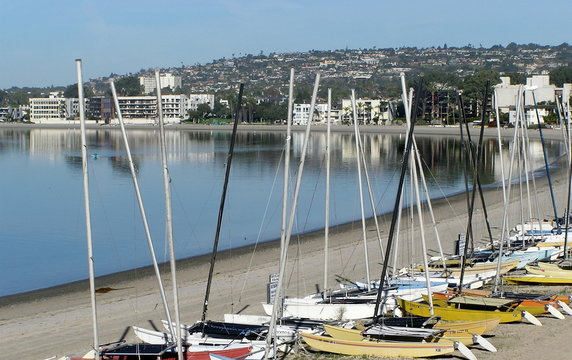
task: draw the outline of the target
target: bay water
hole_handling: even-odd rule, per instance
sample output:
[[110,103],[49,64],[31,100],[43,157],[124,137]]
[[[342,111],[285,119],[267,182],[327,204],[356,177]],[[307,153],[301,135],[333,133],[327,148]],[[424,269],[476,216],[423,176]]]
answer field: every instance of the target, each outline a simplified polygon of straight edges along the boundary
[[[87,278],[87,269],[80,129],[0,128],[0,296],[44,288]],[[148,265],[151,261],[120,129],[103,128],[87,130],[90,193],[96,277]],[[174,231],[177,259],[210,253],[213,242],[231,132],[213,131],[172,130],[166,132],[169,169],[171,178]],[[280,228],[285,132],[241,132],[237,136],[220,239],[220,249],[229,249],[280,238]],[[127,133],[158,260],[167,261],[163,181],[157,129],[128,129]],[[331,140],[331,226],[361,219],[355,141],[352,133],[333,133]],[[378,214],[392,210],[399,178],[405,135],[362,134],[367,168]],[[465,191],[465,153],[457,137],[417,137],[431,196],[437,198]],[[304,171],[294,232],[300,233],[323,228],[324,218],[326,133],[318,132],[311,135]],[[502,178],[496,139],[486,139],[481,182],[493,186]],[[303,132],[294,132],[292,137],[291,190],[303,143]],[[543,165],[541,142],[532,142],[528,148],[531,166],[537,168]],[[565,151],[559,141],[547,141],[548,157],[553,160]],[[507,165],[509,145],[505,142],[503,157]],[[372,216],[372,209],[366,197],[367,217]]]

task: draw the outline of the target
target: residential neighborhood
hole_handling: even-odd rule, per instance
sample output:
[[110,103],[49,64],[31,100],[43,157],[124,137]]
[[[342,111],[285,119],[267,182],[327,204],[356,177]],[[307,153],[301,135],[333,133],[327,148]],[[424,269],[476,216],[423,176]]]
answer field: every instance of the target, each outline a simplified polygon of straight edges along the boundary
[[[403,115],[399,87],[399,74],[404,73],[409,79],[425,78],[427,95],[422,103],[421,118],[433,123],[452,123],[456,117],[458,92],[463,91],[469,117],[478,117],[479,88],[487,81],[496,86],[501,113],[509,114],[515,103],[514,94],[519,85],[540,86],[536,93],[541,106],[540,117],[550,116],[549,108],[555,104],[555,96],[570,93],[572,53],[572,47],[565,43],[558,46],[522,45],[512,43],[504,47],[499,45],[486,48],[469,45],[458,48],[445,45],[429,48],[363,49],[351,50],[313,51],[297,53],[246,54],[215,60],[207,64],[161,69],[162,101],[166,122],[199,121],[209,117],[222,118],[230,117],[237,84],[246,81],[247,112],[243,118],[248,122],[280,123],[286,119],[286,94],[290,67],[296,70],[296,84],[293,123],[303,125],[309,117],[310,86],[317,71],[321,74],[323,88],[332,88],[333,100],[331,116],[334,123],[348,123],[351,117],[350,90],[356,89],[358,119],[360,123],[381,125],[391,123]],[[144,123],[155,123],[157,119],[154,68],[123,76],[117,75],[92,79],[86,84],[86,106],[88,118],[98,123],[109,123],[116,119],[115,108],[109,92],[109,80],[117,82],[120,109],[127,122]],[[73,122],[78,119],[78,98],[65,95],[73,84],[61,89],[32,89],[27,98],[15,95],[20,89],[14,88],[0,91],[0,121],[29,121],[35,123]],[[316,122],[324,122],[326,117],[325,91],[320,91],[318,100]],[[526,105],[533,106],[530,96]]]

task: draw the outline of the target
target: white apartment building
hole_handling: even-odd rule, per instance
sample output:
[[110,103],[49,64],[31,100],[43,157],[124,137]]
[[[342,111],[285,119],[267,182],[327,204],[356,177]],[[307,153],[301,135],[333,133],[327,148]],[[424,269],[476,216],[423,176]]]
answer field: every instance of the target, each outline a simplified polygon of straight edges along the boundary
[[[519,95],[525,106],[525,120],[527,124],[534,124],[543,123],[544,116],[548,115],[548,111],[542,107],[542,104],[549,102],[554,103],[556,99],[556,91],[561,89],[550,83],[549,75],[534,75],[526,79],[526,85],[522,84],[511,84],[510,77],[500,77],[502,83],[495,85],[495,100],[500,112],[505,113],[509,113],[509,122],[513,124],[516,120],[516,105],[519,99]],[[538,118],[534,107],[535,103],[535,99],[538,106]]]
[[[160,76],[160,82],[162,88],[169,87],[172,91],[176,88],[182,88],[182,78],[179,76],[175,76],[171,74],[165,74]],[[150,94],[156,90],[156,81],[155,76],[148,77],[146,76],[140,76],[139,79],[140,83],[144,88],[144,94]]]
[[[311,104],[294,104],[293,111],[292,125],[306,125],[308,122],[310,114],[310,110]],[[313,118],[313,122],[316,123],[324,121],[327,115],[327,104],[315,104],[315,113]]]
[[[356,99],[356,110],[359,124],[373,124],[388,120],[389,116],[389,112],[386,108],[382,111],[382,99]],[[353,122],[353,112],[351,99],[342,99],[343,119],[349,122]]]
[[79,115],[79,99],[75,98],[67,98],[52,97],[48,98],[29,98],[30,110],[30,121],[36,123],[55,122],[59,122],[73,119]]
[[189,110],[193,111],[197,110],[199,105],[202,104],[208,104],[211,110],[214,110],[215,98],[214,94],[190,94],[189,97]]
[[[122,117],[127,120],[146,123],[156,123],[158,116],[156,96],[128,96],[126,97],[118,97],[118,102]],[[186,95],[162,95],[161,99],[164,119],[166,123],[177,123],[186,117],[188,106],[188,99]]]
[[[293,112],[292,125],[306,125],[308,121],[310,112],[310,104],[294,104],[293,108]],[[327,104],[316,104],[315,109],[315,113],[313,119],[314,124],[327,124]],[[334,109],[330,109],[330,120],[332,125],[338,125],[342,123],[342,110]]]
[[509,107],[513,107],[516,103],[519,91],[525,91],[524,96],[525,106],[534,106],[534,100],[532,95],[532,91],[526,89],[534,89],[534,96],[537,103],[544,102],[555,102],[555,96],[556,86],[549,83],[550,82],[549,75],[534,75],[526,79],[526,85],[518,84],[511,84],[510,77],[501,77],[501,84],[495,85],[496,99],[500,111],[507,113],[509,111]]

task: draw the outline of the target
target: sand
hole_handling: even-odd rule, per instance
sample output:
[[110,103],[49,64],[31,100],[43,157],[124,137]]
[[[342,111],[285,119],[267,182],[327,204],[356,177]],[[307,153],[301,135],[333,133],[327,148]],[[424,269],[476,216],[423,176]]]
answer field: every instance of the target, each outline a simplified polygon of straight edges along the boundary
[[[43,359],[70,354],[81,354],[89,350],[93,339],[90,302],[87,282],[83,281],[42,290],[0,298],[0,340],[1,358]],[[264,314],[260,303],[266,301],[266,286],[269,274],[278,273],[278,243],[274,241],[219,253],[210,300],[208,318],[214,320],[222,319],[224,313]],[[99,338],[101,344],[122,340],[135,341],[134,335],[128,326],[135,325],[147,328],[162,328],[160,320],[165,318],[155,280],[151,270],[146,267],[96,279],[96,288],[110,291],[97,294]],[[572,319],[561,320],[542,316],[543,327],[538,327],[525,323],[501,325],[489,339],[500,351],[495,354],[473,348],[478,359],[530,359],[567,358],[570,353],[566,339],[572,329]],[[323,231],[292,237],[288,270],[288,296],[301,296],[320,288],[323,281]],[[330,231],[330,267],[329,283],[335,285],[335,274],[352,279],[364,279],[364,251],[360,221],[333,227]],[[192,323],[200,319],[209,260],[206,256],[178,262],[178,280],[182,322]],[[446,252],[452,253],[453,240],[466,228],[466,195],[458,195],[433,202],[438,229]],[[496,187],[485,191],[487,207],[495,235],[500,233],[499,225],[503,215],[502,194]],[[381,256],[375,234],[374,222],[369,220],[367,233],[372,278],[378,278],[381,270]],[[561,209],[566,195],[566,171],[556,170],[553,174],[556,195]],[[543,216],[551,214],[546,178],[536,179]],[[457,136],[458,128],[418,127],[417,134],[432,136]],[[486,242],[486,236],[481,206],[478,206],[474,220],[475,238]],[[399,259],[402,264],[420,260],[420,249],[410,249]],[[404,133],[403,127],[364,127],[362,131]],[[531,289],[537,291],[572,294],[572,288],[557,286]],[[434,226],[425,225],[430,250],[436,250]],[[391,218],[390,214],[381,216],[382,238],[385,243]],[[274,126],[252,126],[246,130],[265,131],[277,131],[285,128]],[[546,138],[561,139],[561,130],[544,130]],[[516,216],[521,213],[514,204],[509,211],[513,224],[517,222]],[[212,130],[215,126],[181,127],[177,130],[192,129]],[[172,298],[170,280],[165,276],[168,297]],[[496,136],[496,129],[487,129],[486,136]],[[511,137],[512,130],[503,129],[503,136]],[[350,131],[349,127],[340,127],[335,131]],[[407,231],[405,227],[400,235],[405,238]],[[539,132],[532,132],[531,137],[537,137]],[[516,288],[526,291],[530,289],[521,286]],[[395,202],[391,195],[387,201]],[[217,129],[229,129],[218,125]]]

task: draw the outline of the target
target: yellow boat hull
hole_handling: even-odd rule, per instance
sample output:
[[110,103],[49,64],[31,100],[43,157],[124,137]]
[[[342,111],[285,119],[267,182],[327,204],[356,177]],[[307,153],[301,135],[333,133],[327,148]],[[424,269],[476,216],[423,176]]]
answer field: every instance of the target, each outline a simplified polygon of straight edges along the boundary
[[522,312],[517,310],[509,311],[506,312],[497,310],[491,311],[478,310],[460,309],[450,306],[434,306],[433,309],[434,313],[431,314],[429,305],[425,303],[420,303],[408,301],[399,297],[397,300],[400,307],[407,313],[419,316],[440,316],[442,320],[449,321],[473,321],[482,320],[499,319],[500,323],[520,322],[522,318]]
[[557,264],[551,263],[542,262],[538,262],[537,265],[539,267],[544,269],[557,270],[562,270]]
[[[356,341],[360,341],[369,338],[363,336],[360,330],[343,328],[324,324],[324,329],[328,335],[334,338],[346,340]],[[445,340],[446,339],[454,341],[458,341],[467,346],[475,344],[475,336],[468,332],[459,331],[455,330],[445,330],[442,336]]]
[[381,341],[373,341],[369,340],[353,341],[305,333],[300,333],[302,339],[311,347],[317,350],[330,353],[340,354],[354,356],[362,356],[401,357],[423,357],[440,356],[454,352],[455,348],[454,342],[446,339],[439,339],[438,341],[429,343],[421,342]]
[[557,267],[550,267],[528,266],[528,265],[524,268],[528,271],[527,272],[531,274],[549,276],[567,278],[572,278],[572,270],[564,270]]
[[489,319],[476,321],[445,321],[441,320],[432,328],[441,329],[448,329],[455,330],[464,331],[480,335],[486,334],[494,330],[498,326],[500,322],[500,318]]
[[511,284],[531,283],[532,284],[542,284],[563,285],[572,284],[572,278],[562,277],[549,276],[530,274],[528,275],[524,275],[504,276],[503,279],[506,283]]
[[[471,267],[465,267],[465,275],[472,275],[497,270],[497,263],[486,263],[484,264],[477,264]],[[506,261],[501,263],[500,274],[502,275],[507,273],[511,270],[515,268],[519,263],[518,259],[511,261]],[[461,273],[461,269],[448,269],[451,270],[451,276],[460,277]]]

